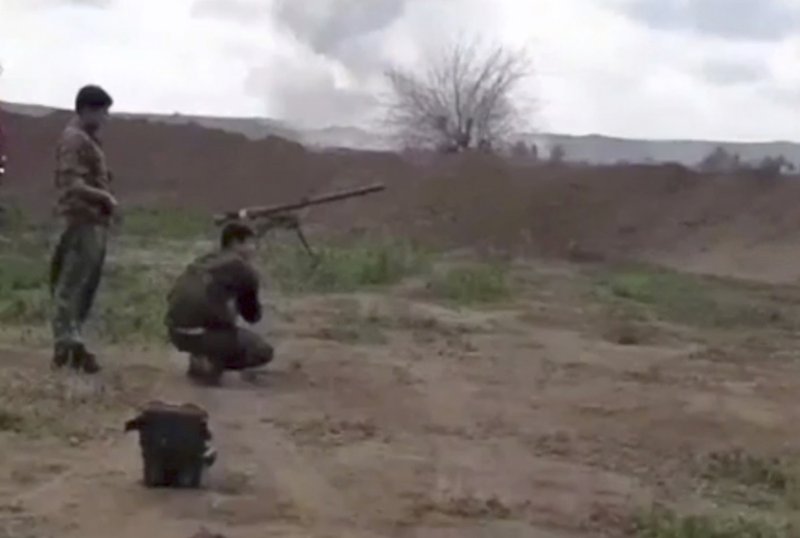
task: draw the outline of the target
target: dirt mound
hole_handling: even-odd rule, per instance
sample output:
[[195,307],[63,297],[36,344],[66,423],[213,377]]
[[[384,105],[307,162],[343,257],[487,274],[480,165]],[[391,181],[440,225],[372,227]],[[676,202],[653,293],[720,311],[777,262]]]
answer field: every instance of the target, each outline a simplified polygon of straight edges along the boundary
[[[324,228],[346,231],[380,228],[447,245],[592,259],[623,256],[647,257],[709,271],[741,273],[768,278],[794,278],[795,257],[788,247],[797,240],[800,217],[796,210],[800,187],[793,179],[767,180],[749,177],[707,177],[678,166],[613,166],[597,167],[520,165],[493,157],[473,155],[446,156],[424,162],[389,153],[367,152],[311,152],[298,144],[277,138],[255,141],[242,136],[190,125],[164,125],[141,120],[115,120],[110,124],[105,137],[118,195],[127,206],[151,204],[197,208],[211,211],[261,203],[271,203],[377,180],[385,182],[390,190],[385,194],[311,210],[308,219]],[[4,118],[10,141],[7,193],[24,208],[46,215],[52,200],[53,145],[67,118],[60,113],[38,118],[9,114]]]

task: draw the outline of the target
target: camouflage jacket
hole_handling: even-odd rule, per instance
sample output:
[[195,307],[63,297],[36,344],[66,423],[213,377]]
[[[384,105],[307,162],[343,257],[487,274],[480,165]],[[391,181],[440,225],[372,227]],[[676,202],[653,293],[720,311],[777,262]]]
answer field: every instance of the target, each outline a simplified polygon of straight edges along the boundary
[[78,118],[73,118],[65,128],[59,140],[56,153],[55,185],[58,191],[57,211],[69,221],[76,221],[108,224],[111,216],[105,205],[90,198],[75,188],[84,185],[110,192],[111,175],[107,165],[105,154],[98,139],[81,127]]
[[261,319],[262,312],[259,297],[259,276],[256,270],[246,261],[235,253],[224,251],[217,251],[198,258],[189,265],[177,280],[169,294],[165,324],[172,329],[225,328],[235,327],[238,314],[248,322],[255,323]]

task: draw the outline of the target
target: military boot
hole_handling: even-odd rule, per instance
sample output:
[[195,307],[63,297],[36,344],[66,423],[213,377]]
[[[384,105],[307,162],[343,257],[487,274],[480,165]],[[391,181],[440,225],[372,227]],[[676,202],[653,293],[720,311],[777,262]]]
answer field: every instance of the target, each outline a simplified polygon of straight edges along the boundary
[[220,383],[223,371],[224,370],[207,357],[196,355],[191,355],[187,372],[187,376],[194,381],[206,385],[217,385]]
[[97,360],[96,355],[87,350],[83,344],[79,344],[73,349],[71,367],[76,370],[89,374],[95,374],[100,372],[101,368]]
[[51,366],[54,370],[58,370],[67,365],[72,357],[72,350],[70,346],[65,345],[61,344],[57,344],[54,349],[53,357],[52,359]]

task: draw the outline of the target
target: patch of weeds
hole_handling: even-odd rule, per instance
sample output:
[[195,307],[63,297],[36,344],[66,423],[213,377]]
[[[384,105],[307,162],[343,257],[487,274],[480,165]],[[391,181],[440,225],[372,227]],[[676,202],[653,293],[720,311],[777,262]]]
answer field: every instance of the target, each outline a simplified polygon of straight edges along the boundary
[[363,312],[362,306],[356,300],[348,303],[337,312],[332,324],[319,329],[314,335],[319,338],[350,344],[382,345],[387,343],[387,338],[384,332],[385,321],[376,314]]
[[415,316],[410,314],[408,315],[395,318],[389,321],[391,327],[400,330],[409,331],[415,342],[422,344],[429,344],[434,342],[439,338],[456,338],[469,331],[469,329],[457,326],[453,326],[446,324],[432,316]]
[[288,420],[265,419],[261,421],[273,424],[287,432],[299,445],[334,446],[340,446],[372,440],[379,436],[380,431],[370,420],[341,420],[326,416],[292,421]]
[[511,295],[512,289],[507,268],[503,265],[493,264],[474,264],[447,268],[433,275],[429,283],[428,289],[439,298],[459,304],[467,305],[482,304],[498,302],[508,299]]
[[600,276],[596,281],[595,293],[598,298],[610,304],[628,303],[648,309],[658,318],[672,322],[716,328],[729,328],[786,326],[792,324],[785,312],[747,288],[725,280],[694,276],[667,270],[642,266],[635,266],[609,272]]
[[776,500],[794,507],[798,507],[800,500],[800,476],[798,467],[784,459],[773,457],[761,457],[749,454],[740,449],[710,453],[701,474],[704,479],[717,483],[737,497],[743,497],[750,504],[762,501],[765,493],[771,495],[765,500],[774,504]]
[[603,339],[614,344],[625,346],[633,346],[644,345],[654,342],[659,334],[659,330],[636,305],[624,303],[614,303],[604,310],[602,320],[600,321]]
[[125,234],[166,239],[184,239],[205,237],[213,228],[211,219],[208,214],[182,209],[151,208],[135,207],[124,212],[120,230]]
[[6,236],[17,236],[31,228],[31,222],[27,214],[17,205],[13,203],[4,202],[0,206],[0,232]]
[[411,508],[414,518],[418,520],[431,515],[442,515],[462,519],[497,520],[511,519],[522,516],[529,508],[530,502],[510,503],[495,496],[486,497],[473,495],[459,495],[457,496],[447,496],[441,499],[430,499],[426,498],[416,499]]
[[175,276],[162,270],[155,270],[145,265],[121,265],[109,264],[104,275],[104,283],[98,297],[96,307],[90,321],[90,326],[99,337],[110,343],[151,343],[165,340],[164,316],[166,311],[166,297]]
[[5,432],[10,432],[19,433],[25,430],[25,420],[23,416],[8,410],[0,410],[0,431]]
[[791,467],[784,461],[777,457],[767,458],[758,457],[747,453],[740,449],[711,453],[708,458],[705,477],[715,479],[731,479],[746,485],[760,485],[776,491],[786,491],[797,478],[793,476]]
[[797,529],[788,522],[777,522],[764,518],[718,515],[681,515],[671,510],[663,508],[655,508],[646,512],[638,514],[634,521],[634,533],[639,538],[787,538],[796,536]]
[[304,249],[298,246],[286,246],[270,249],[264,259],[267,271],[283,292],[348,292],[363,288],[396,284],[404,278],[422,270],[426,264],[426,255],[414,246],[404,242],[383,241],[379,242],[368,242],[347,246],[313,246],[318,258],[314,264]]
[[604,334],[604,338],[610,342],[622,346],[637,346],[647,344],[652,338],[652,328],[644,325],[633,323],[617,322],[608,327]]
[[19,255],[0,255],[0,322],[11,325],[24,325],[40,323],[46,320],[48,315],[49,295],[47,290],[48,280],[48,265],[46,260],[36,259]]
[[[163,337],[163,316],[166,305],[166,294],[179,267],[167,270],[164,266],[150,263],[134,263],[127,261],[121,264],[110,262],[106,264],[95,304],[89,317],[89,329],[102,339],[111,343],[150,342]],[[33,241],[29,238],[15,238],[12,245],[0,249],[0,322],[6,327],[29,329],[34,326],[43,326],[48,321],[52,306],[49,290],[50,252],[43,243]]]
[[22,290],[29,290],[38,288],[44,285],[47,280],[47,273],[49,266],[48,261],[13,254],[9,255],[0,256],[0,294],[5,295],[11,292]]

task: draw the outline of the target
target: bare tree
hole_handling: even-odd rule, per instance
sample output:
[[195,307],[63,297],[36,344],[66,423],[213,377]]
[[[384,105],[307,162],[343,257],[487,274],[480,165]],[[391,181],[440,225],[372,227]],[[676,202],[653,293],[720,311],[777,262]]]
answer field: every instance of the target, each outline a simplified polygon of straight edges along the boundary
[[462,39],[422,69],[421,73],[393,67],[386,74],[392,94],[387,104],[387,124],[406,147],[432,147],[444,152],[456,152],[474,148],[491,151],[492,147],[498,147],[519,129],[527,127],[528,118],[522,105],[526,102],[520,92],[523,81],[532,74],[529,58],[524,50],[510,50],[502,46],[482,47],[476,39],[465,43]]
[[562,145],[558,144],[551,149],[549,157],[549,162],[554,163],[561,163],[565,161],[566,155],[566,150]]

